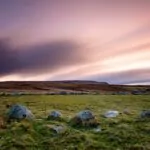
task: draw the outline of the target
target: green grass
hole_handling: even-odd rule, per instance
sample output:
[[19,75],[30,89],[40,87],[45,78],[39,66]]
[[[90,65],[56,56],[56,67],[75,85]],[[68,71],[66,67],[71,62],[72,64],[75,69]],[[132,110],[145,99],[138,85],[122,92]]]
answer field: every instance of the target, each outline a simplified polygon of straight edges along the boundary
[[[76,96],[78,95],[70,96],[55,96],[16,96],[0,97],[0,107],[1,105],[0,113],[2,114],[6,111],[5,104],[8,103],[19,103],[28,106],[36,116],[35,120],[31,122],[24,121],[20,122],[15,122],[8,124],[6,129],[0,129],[0,150],[150,150],[150,119],[141,120],[139,117],[140,112],[144,109],[150,109],[150,96],[146,95],[141,96],[127,95],[122,96],[110,95],[84,95]],[[84,128],[74,127],[69,123],[70,118],[83,109],[89,109],[93,111],[97,118],[100,123],[100,127],[102,128],[102,131],[98,133],[95,133],[92,128]],[[122,114],[115,118],[103,118],[102,115],[105,111],[113,109],[123,112],[126,107],[131,111],[131,115]],[[63,119],[59,121],[50,121],[46,120],[48,113],[53,110],[59,110],[63,115]],[[50,130],[46,125],[50,125],[53,124],[63,125],[67,128],[66,132],[61,134],[57,134]]]

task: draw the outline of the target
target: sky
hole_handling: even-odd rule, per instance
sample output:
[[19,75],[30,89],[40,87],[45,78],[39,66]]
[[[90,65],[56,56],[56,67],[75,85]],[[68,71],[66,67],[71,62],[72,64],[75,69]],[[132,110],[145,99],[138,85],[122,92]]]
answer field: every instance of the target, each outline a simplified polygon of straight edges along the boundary
[[150,4],[150,0],[0,0],[0,81],[40,81],[63,80],[91,80],[103,82],[107,82],[111,84],[150,84]]

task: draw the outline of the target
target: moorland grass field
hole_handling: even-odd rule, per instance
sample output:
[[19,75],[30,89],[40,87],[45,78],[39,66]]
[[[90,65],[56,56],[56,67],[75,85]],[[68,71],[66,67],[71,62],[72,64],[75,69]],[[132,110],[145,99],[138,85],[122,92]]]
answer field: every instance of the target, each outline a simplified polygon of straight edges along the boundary
[[[0,150],[150,150],[150,119],[143,119],[139,118],[141,111],[146,109],[150,109],[150,95],[83,95],[49,95],[38,95],[36,96],[12,96],[0,97],[0,114],[3,115],[6,111],[6,104],[18,103],[26,106],[32,111],[35,116],[34,120],[29,122],[25,120],[20,122],[13,122],[6,125],[6,128],[0,130]],[[72,126],[70,120],[74,115],[80,111],[87,109],[91,110],[95,115],[97,119],[100,124],[101,132],[95,132],[93,128]],[[63,115],[63,119],[59,121],[49,120],[46,119],[51,110],[59,110]],[[66,127],[66,131],[58,135],[48,128],[48,125],[62,125]],[[121,114],[114,118],[104,118],[102,115],[108,110],[118,110]],[[129,110],[128,114],[124,114],[124,110]]]

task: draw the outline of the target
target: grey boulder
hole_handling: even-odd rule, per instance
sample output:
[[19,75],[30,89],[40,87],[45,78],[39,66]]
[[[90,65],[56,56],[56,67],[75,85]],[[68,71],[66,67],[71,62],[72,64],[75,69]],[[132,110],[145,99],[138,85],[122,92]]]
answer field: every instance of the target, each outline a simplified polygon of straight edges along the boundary
[[33,119],[34,117],[34,116],[30,110],[26,107],[18,104],[13,104],[15,105],[12,105],[9,109],[7,113],[7,116],[8,120],[17,119],[17,120],[26,119],[24,118],[29,119]]

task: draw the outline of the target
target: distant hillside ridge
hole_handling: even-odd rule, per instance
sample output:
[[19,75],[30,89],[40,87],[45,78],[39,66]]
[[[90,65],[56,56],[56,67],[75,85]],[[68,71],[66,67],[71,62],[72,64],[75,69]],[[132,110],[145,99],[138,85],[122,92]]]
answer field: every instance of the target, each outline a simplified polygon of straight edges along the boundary
[[82,83],[80,84],[98,84],[107,85],[110,83],[104,82],[93,81],[87,80],[64,80],[60,81],[50,81],[53,82],[58,82],[67,83],[78,84]]
[[0,90],[1,92],[8,91],[28,91],[33,92],[31,91],[52,92],[66,90],[74,91],[78,91],[93,92],[93,91],[98,92],[130,92],[134,90],[147,91],[150,89],[150,86],[148,85],[113,85],[106,82],[102,82],[83,80],[65,80],[61,81],[14,81],[0,82]]

